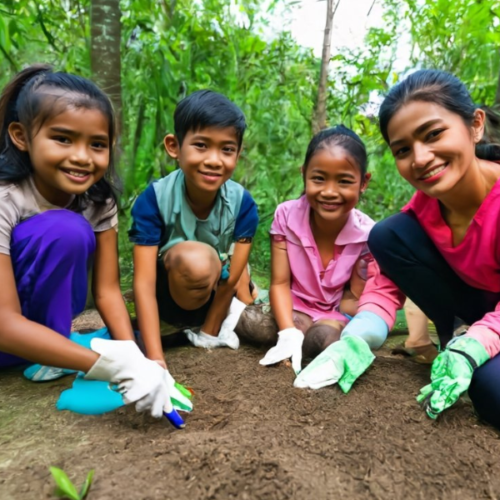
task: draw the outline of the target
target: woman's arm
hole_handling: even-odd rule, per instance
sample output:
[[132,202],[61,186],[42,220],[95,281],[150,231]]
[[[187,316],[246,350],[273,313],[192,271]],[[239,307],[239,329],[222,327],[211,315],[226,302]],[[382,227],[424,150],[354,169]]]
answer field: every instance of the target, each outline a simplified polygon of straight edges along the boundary
[[359,299],[365,287],[367,278],[367,268],[370,257],[365,255],[360,257],[356,262],[353,268],[348,286],[345,288],[339,307],[339,311],[350,316],[354,316],[357,312],[358,308]]
[[95,233],[97,242],[94,265],[92,289],[96,306],[100,314],[115,340],[134,340],[134,336],[128,312],[121,292],[120,285],[117,240],[117,234],[116,229],[112,228],[102,232]]
[[368,265],[366,285],[359,300],[359,304],[358,313],[366,311],[374,313],[384,320],[390,330],[393,326],[396,318],[396,313],[398,309],[402,309],[406,298],[398,288],[389,278],[382,274],[378,265],[374,259]]
[[220,330],[221,325],[227,315],[229,307],[236,290],[236,286],[241,276],[247,265],[251,249],[251,243],[240,243],[236,242],[234,247],[234,251],[231,258],[230,269],[230,275],[227,280],[219,283],[213,302],[209,310],[203,326],[202,331],[213,336],[217,336]]
[[295,328],[293,320],[293,308],[290,284],[291,280],[291,273],[287,250],[287,244],[285,240],[281,241],[277,241],[271,236],[271,274],[270,301],[272,310],[280,331],[290,328]]
[[41,364],[66,368],[87,372],[99,358],[98,354],[71,341],[54,331],[38,323],[29,320],[22,316],[10,255],[0,255],[0,278],[2,285],[0,289],[0,350]]
[[135,245],[133,250],[134,270],[134,278],[133,283],[136,311],[140,332],[146,348],[146,354],[148,358],[157,361],[164,361],[164,356],[161,343],[160,328],[160,322],[156,292],[156,269],[158,254],[158,246],[151,246]]

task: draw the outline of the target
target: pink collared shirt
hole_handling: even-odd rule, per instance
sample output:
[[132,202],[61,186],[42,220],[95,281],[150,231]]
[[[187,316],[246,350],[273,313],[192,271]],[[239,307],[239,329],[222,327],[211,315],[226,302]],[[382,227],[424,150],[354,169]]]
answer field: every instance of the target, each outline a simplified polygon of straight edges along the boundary
[[310,206],[305,196],[298,199],[285,202],[279,205],[276,210],[270,233],[284,237],[286,241],[291,274],[291,289],[293,309],[309,315],[315,321],[322,319],[335,319],[345,321],[346,317],[338,311],[345,285],[349,281],[356,262],[362,257],[368,256],[367,240],[374,221],[357,209],[352,210],[346,223],[336,239],[334,259],[330,261],[325,269],[310,227]]
[[[438,200],[430,197],[418,191],[401,211],[413,214],[450,266],[463,281],[473,287],[499,293],[500,288],[500,181],[499,179],[484,200],[470,223],[463,241],[454,247],[452,232],[442,217]],[[391,280],[381,273],[374,261],[369,267],[369,277],[364,291],[360,299],[359,311],[371,311],[382,317],[391,329],[395,320],[396,310],[402,307],[405,297]],[[485,327],[500,335],[500,302],[494,310],[472,325],[476,327]]]

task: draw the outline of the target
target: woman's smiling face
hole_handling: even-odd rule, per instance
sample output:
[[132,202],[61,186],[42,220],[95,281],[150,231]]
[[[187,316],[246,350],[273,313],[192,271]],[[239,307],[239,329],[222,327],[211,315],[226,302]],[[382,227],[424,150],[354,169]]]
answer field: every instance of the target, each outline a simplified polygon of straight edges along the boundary
[[436,199],[451,190],[464,176],[475,158],[475,146],[483,134],[484,112],[477,110],[475,122],[469,127],[458,114],[454,113],[435,103],[420,101],[411,101],[399,109],[390,120],[387,130],[389,144],[401,176],[417,189]]

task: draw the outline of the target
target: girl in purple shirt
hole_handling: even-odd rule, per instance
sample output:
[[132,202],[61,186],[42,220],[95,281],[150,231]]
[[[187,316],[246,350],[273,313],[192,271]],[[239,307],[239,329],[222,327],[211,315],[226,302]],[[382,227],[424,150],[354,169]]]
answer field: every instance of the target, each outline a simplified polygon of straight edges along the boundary
[[270,291],[271,306],[279,328],[277,345],[268,351],[260,363],[266,366],[290,358],[296,374],[300,371],[302,356],[312,358],[338,339],[349,317],[357,313],[357,302],[364,287],[364,276],[367,263],[370,258],[367,245],[368,234],[374,223],[370,218],[355,208],[361,194],[367,187],[370,177],[367,171],[367,154],[364,144],[354,132],[341,125],[320,132],[314,137],[309,145],[302,170],[305,188],[304,194],[298,200],[291,200],[279,205],[271,228],[272,250],[272,275]]

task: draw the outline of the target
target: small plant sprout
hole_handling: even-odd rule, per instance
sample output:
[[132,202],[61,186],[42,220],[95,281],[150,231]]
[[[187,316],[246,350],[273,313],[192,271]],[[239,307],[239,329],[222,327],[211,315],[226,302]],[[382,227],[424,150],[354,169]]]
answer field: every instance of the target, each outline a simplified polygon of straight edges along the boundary
[[50,471],[56,484],[56,488],[54,494],[57,498],[73,500],[84,500],[88,493],[93,480],[94,470],[91,470],[88,474],[79,492],[67,475],[62,469],[55,467],[50,467]]

